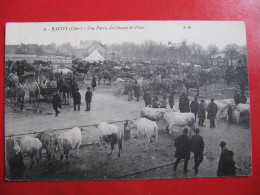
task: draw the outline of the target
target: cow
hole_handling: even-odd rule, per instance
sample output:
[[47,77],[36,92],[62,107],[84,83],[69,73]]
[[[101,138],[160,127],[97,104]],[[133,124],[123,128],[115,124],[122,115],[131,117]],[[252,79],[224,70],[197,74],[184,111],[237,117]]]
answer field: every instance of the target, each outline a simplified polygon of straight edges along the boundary
[[28,154],[31,159],[30,170],[33,166],[35,158],[36,159],[37,165],[38,167],[42,152],[42,142],[37,138],[33,137],[29,135],[24,135],[26,136],[21,137],[17,143],[17,145],[19,141],[19,145],[23,154]]
[[58,143],[58,147],[60,155],[60,159],[62,162],[64,155],[65,155],[67,162],[69,159],[70,152],[72,149],[76,149],[76,154],[78,159],[79,158],[79,154],[78,154],[80,146],[82,142],[82,131],[79,127],[75,127],[73,128],[60,134],[57,139]]
[[152,144],[155,139],[156,145],[156,152],[158,149],[158,130],[159,130],[158,126],[155,121],[152,121],[146,118],[140,118],[135,121],[129,121],[127,127],[126,125],[126,130],[129,131],[132,129],[136,129],[138,134],[139,142],[139,146],[141,143],[141,138],[143,137],[147,139],[148,144],[145,149],[144,151],[147,151],[150,144],[151,142]]
[[243,104],[241,103],[235,106],[234,107],[232,115],[233,119],[234,122],[239,123],[244,122],[248,122],[249,124],[250,120],[250,105],[248,104]]
[[27,86],[29,92],[30,104],[32,100],[33,97],[34,101],[37,100],[37,102],[40,94],[40,90],[39,86],[37,82],[32,82],[34,83],[28,83]]
[[189,113],[171,112],[165,112],[163,115],[162,120],[166,125],[166,130],[169,131],[174,131],[173,127],[177,127],[176,128],[185,126],[189,126],[191,131],[192,130],[193,130],[195,126],[195,117],[193,113]]
[[140,115],[141,119],[142,117],[145,118],[146,118],[150,120],[155,121],[162,119],[163,115],[167,110],[164,108],[151,108],[145,107],[145,108],[141,110]]
[[58,144],[57,139],[57,137],[52,130],[46,130],[38,135],[38,136],[42,143],[43,147],[46,151],[47,157],[50,165],[51,164],[53,163],[55,159],[55,155]]
[[120,152],[122,149],[122,143],[123,135],[123,131],[116,126],[111,124],[108,124],[104,122],[102,122],[98,125],[99,137],[102,150],[103,148],[103,144],[104,142],[112,144],[111,145],[111,152],[107,155],[111,155],[114,149],[114,145],[118,144],[119,151],[118,156],[119,158],[120,156]]

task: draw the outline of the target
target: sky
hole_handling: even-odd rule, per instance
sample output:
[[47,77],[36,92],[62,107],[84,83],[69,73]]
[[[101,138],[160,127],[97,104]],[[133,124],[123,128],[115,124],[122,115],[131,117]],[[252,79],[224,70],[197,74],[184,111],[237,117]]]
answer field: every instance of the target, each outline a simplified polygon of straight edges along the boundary
[[241,21],[115,21],[108,21],[104,22],[73,22],[23,23],[6,23],[6,45],[27,44],[42,44],[46,45],[52,43],[52,42],[58,45],[69,42],[74,46],[79,45],[81,40],[97,40],[104,44],[109,44],[126,42],[143,43],[147,40],[152,40],[164,44],[168,44],[169,41],[173,43],[179,43],[186,39],[187,44],[198,43],[205,48],[210,44],[214,44],[221,50],[228,44],[234,43],[240,46],[246,45],[246,30],[245,23]]

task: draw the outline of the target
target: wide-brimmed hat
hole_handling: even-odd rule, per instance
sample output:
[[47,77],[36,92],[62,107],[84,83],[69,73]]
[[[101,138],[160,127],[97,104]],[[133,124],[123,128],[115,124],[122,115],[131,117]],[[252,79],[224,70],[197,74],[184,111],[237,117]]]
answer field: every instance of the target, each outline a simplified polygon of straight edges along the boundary
[[227,145],[225,141],[223,141],[218,145],[221,146],[226,146]]

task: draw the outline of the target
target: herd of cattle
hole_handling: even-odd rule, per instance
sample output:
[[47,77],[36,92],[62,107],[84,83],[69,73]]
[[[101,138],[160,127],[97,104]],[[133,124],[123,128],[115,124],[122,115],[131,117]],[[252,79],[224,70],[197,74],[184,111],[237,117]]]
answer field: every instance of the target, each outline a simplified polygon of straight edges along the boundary
[[[112,154],[115,145],[118,145],[118,157],[120,156],[120,152],[122,149],[122,144],[125,132],[131,132],[132,135],[136,134],[139,139],[140,146],[143,138],[146,146],[144,151],[148,150],[149,144],[155,141],[156,145],[156,151],[158,148],[158,139],[159,131],[164,131],[168,132],[177,131],[181,128],[188,127],[190,128],[190,132],[196,127],[194,113],[183,113],[173,110],[161,108],[150,108],[146,107],[141,110],[139,119],[131,121],[127,121],[124,128],[121,128],[116,125],[110,124],[103,122],[99,124],[97,129],[99,133],[100,148],[103,148],[103,143],[109,143],[111,146],[110,156]],[[35,160],[38,166],[41,156],[43,148],[46,152],[49,163],[52,164],[56,161],[56,153],[59,153],[61,163],[65,155],[66,161],[68,161],[72,150],[76,149],[77,158],[79,158],[79,150],[82,143],[82,129],[78,127],[75,127],[57,135],[51,130],[47,130],[38,134],[38,135],[34,137],[29,135],[26,135],[14,141],[14,151],[20,152],[24,155],[27,154],[31,159],[30,169],[32,168]],[[225,115],[226,111],[225,111],[228,106],[232,105],[236,107],[234,116],[237,117],[237,121],[241,121],[240,117],[242,113],[250,112],[249,104],[239,104],[235,106],[233,99],[215,100],[215,102],[219,108],[219,113],[218,117]],[[208,100],[206,100],[207,104]]]

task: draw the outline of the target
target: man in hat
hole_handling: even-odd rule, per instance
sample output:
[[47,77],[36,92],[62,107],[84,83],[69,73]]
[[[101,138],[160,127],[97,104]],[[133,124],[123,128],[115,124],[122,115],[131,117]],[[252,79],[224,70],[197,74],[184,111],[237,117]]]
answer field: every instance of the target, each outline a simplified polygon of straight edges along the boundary
[[246,98],[245,94],[243,90],[241,93],[240,99],[240,103],[245,104],[246,104],[247,100],[247,96]]
[[173,109],[174,101],[174,91],[172,91],[168,99],[169,104],[171,109]]
[[85,95],[86,109],[85,111],[90,111],[90,106],[92,98],[92,92],[90,90],[90,86],[89,88],[88,86],[87,91]]
[[159,108],[159,101],[158,96],[155,96],[152,101],[152,108]]
[[235,162],[233,159],[234,154],[233,151],[227,149],[226,144],[227,146],[226,142],[222,141],[219,146],[221,147],[221,153],[219,163],[218,165],[217,176],[234,176],[236,175],[236,171]]
[[198,168],[200,164],[203,160],[203,156],[204,144],[205,146],[204,142],[203,137],[199,135],[200,131],[199,128],[196,128],[195,131],[195,136],[194,134],[191,138],[191,150],[194,154],[194,158],[195,164],[193,169],[194,169],[196,175],[198,172]]
[[191,112],[194,113],[195,118],[195,122],[196,122],[196,118],[198,111],[198,107],[199,105],[197,101],[197,96],[195,96],[194,100],[191,102],[190,107]]
[[96,87],[96,80],[95,76],[92,76],[92,77],[91,85],[93,90],[94,92],[94,88]]
[[201,102],[198,107],[198,119],[199,117],[198,125],[200,126],[204,126],[204,122],[206,117],[206,112],[207,106],[204,100],[201,100]]
[[59,116],[57,115],[61,112],[57,109],[60,108],[61,108],[61,102],[62,102],[61,98],[57,92],[55,92],[52,100],[53,108],[55,111],[55,116]]
[[218,111],[218,107],[217,106],[214,102],[214,99],[211,99],[211,103],[209,104],[207,109],[208,115],[207,117],[210,121],[210,128],[214,128],[215,127],[215,123],[216,115]]
[[187,97],[186,93],[183,93],[180,98],[179,101],[179,109],[181,113],[186,113],[190,112],[189,101],[188,97]]
[[165,108],[166,110],[167,106],[166,96],[164,96],[162,101],[161,104],[160,108]]
[[148,90],[144,93],[144,97],[143,98],[145,102],[145,107],[148,107],[146,106],[151,107],[152,99],[151,93],[150,90]]
[[190,148],[191,150],[190,142],[190,138],[186,135],[188,134],[188,130],[186,127],[183,131],[183,134],[178,137],[177,138],[175,141],[175,145],[176,149],[175,156],[177,158],[174,164],[173,170],[176,171],[178,165],[181,159],[184,159],[184,165],[183,172],[186,173],[188,172],[187,166],[188,168],[188,162],[190,158]]
[[235,93],[233,98],[235,102],[235,103],[237,106],[240,102],[240,95],[237,91],[236,89],[235,92]]
[[79,91],[79,88],[76,88],[76,90],[73,94],[74,106],[74,111],[76,111],[76,107],[78,106],[78,111],[80,111],[81,97],[81,95]]

